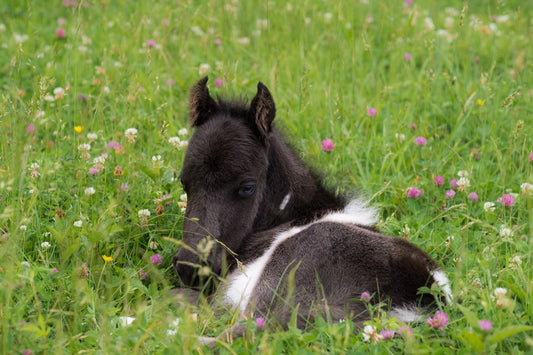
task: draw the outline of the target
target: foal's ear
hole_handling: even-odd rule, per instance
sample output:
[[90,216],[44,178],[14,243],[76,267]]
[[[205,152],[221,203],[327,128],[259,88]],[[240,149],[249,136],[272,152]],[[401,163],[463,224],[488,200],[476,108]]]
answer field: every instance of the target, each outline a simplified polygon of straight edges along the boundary
[[259,134],[265,139],[271,129],[272,122],[274,119],[276,112],[275,104],[273,99],[267,87],[263,84],[260,81],[257,86],[257,92],[256,96],[252,99],[250,107],[250,113],[252,117],[257,128]]
[[217,105],[213,98],[211,97],[208,89],[206,85],[208,80],[208,75],[199,81],[191,90],[189,101],[190,111],[189,115],[190,121],[191,126],[198,126],[205,122],[210,115],[216,110]]

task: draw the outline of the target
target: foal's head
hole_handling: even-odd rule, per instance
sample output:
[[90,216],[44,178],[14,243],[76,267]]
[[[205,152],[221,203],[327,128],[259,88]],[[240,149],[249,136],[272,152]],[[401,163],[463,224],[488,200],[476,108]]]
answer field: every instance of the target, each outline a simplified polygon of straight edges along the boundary
[[235,251],[240,245],[244,237],[251,232],[265,189],[268,164],[268,139],[275,114],[275,104],[269,91],[262,83],[258,83],[257,92],[249,107],[241,102],[215,101],[210,95],[206,85],[207,76],[193,87],[190,97],[190,123],[196,129],[189,142],[180,177],[184,188],[188,196],[188,200],[183,227],[183,245],[174,258],[174,266],[181,280],[185,285],[196,286],[209,270],[217,274],[221,274],[228,251]]

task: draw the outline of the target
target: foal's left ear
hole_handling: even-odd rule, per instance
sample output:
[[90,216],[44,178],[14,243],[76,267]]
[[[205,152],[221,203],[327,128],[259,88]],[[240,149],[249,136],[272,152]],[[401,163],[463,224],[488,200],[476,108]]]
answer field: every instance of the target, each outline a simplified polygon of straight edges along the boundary
[[271,130],[272,121],[274,120],[276,112],[275,104],[271,94],[268,89],[263,83],[259,82],[257,86],[257,92],[256,96],[252,99],[250,107],[250,113],[255,122],[254,122],[259,134],[265,139]]

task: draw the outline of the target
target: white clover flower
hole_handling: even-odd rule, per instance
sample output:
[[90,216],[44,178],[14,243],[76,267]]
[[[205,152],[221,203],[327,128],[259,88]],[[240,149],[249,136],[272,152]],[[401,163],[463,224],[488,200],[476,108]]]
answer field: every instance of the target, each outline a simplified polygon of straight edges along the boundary
[[58,87],[53,90],[53,92],[56,100],[57,99],[61,99],[63,98],[65,94],[65,90],[63,88],[59,87]]
[[468,177],[469,175],[468,171],[464,170],[459,171],[457,174],[459,177]]
[[248,37],[244,37],[237,39],[237,42],[241,45],[246,46],[250,44],[250,38]]
[[329,13],[325,13],[324,15],[324,19],[326,23],[330,23],[333,17],[333,14],[328,12]]
[[96,191],[95,190],[93,187],[89,187],[84,190],[85,195],[88,196],[94,195]]
[[90,150],[91,148],[90,144],[85,143],[78,145],[78,150],[81,152],[86,152]]
[[76,221],[72,224],[76,227],[81,228],[83,224],[83,221],[81,220],[77,220],[79,221]]
[[45,241],[41,243],[41,249],[46,250],[50,248],[51,244],[49,242]]
[[266,19],[257,19],[256,22],[256,27],[259,29],[266,29],[268,26],[268,20]]
[[4,32],[6,29],[6,28],[5,24],[1,23],[0,24],[0,32]]
[[25,34],[23,35],[17,33],[13,33],[13,37],[15,41],[17,44],[21,44],[28,40],[29,38],[29,36]]
[[464,192],[465,192],[468,187],[470,187],[470,182],[468,178],[466,177],[461,177],[457,182],[458,190]]
[[179,148],[179,146],[181,142],[180,138],[176,136],[177,137],[170,137],[168,140],[169,143],[172,144],[175,148]]
[[520,256],[517,255],[509,259],[509,268],[513,269],[514,270],[518,269],[521,264],[522,264],[522,260],[521,260]]
[[180,200],[184,202],[187,202],[187,194],[184,194],[180,195]]
[[143,209],[138,211],[138,216],[141,218],[146,218],[150,217],[151,213],[148,209]]
[[98,137],[99,136],[95,133],[89,133],[88,132],[87,137],[91,142],[96,140]]
[[159,247],[158,246],[157,242],[153,241],[150,241],[149,244],[149,248],[153,250],[155,250]]
[[377,331],[376,327],[372,325],[365,325],[362,333],[363,335],[363,341],[366,342],[371,342],[376,343],[382,340],[383,338]]
[[178,149],[186,148],[188,145],[188,141],[180,141],[179,146],[178,144]]
[[399,142],[401,142],[405,141],[405,135],[401,133],[397,133],[396,132],[395,137]]
[[178,135],[183,136],[187,135],[188,133],[188,129],[186,128],[182,128],[178,131]]
[[522,183],[520,186],[522,194],[526,196],[531,196],[533,193],[533,185],[529,183]]
[[56,100],[55,99],[54,96],[47,94],[49,95],[45,95],[43,99],[48,102],[52,102]]
[[26,225],[22,225],[18,228],[22,231],[26,231],[27,230],[27,226]]
[[511,228],[504,226],[506,225],[501,225],[499,233],[501,237],[506,238],[512,237],[514,233],[513,232]]
[[208,73],[210,69],[210,65],[206,63],[201,63],[199,67],[199,74],[203,76],[204,75],[208,74]]
[[426,30],[431,31],[435,29],[435,26],[431,18],[430,17],[426,17],[424,20],[424,26]]
[[135,128],[129,128],[125,131],[125,135],[128,141],[128,142],[132,143],[136,141],[138,130]]
[[495,209],[495,203],[493,202],[488,202],[484,203],[483,207],[486,212],[493,212]]
[[497,298],[501,298],[507,295],[507,290],[508,289],[499,287],[499,288],[494,289],[494,296]]
[[21,266],[28,268],[32,267],[31,266],[31,265],[30,263],[26,261],[22,261],[21,264]]

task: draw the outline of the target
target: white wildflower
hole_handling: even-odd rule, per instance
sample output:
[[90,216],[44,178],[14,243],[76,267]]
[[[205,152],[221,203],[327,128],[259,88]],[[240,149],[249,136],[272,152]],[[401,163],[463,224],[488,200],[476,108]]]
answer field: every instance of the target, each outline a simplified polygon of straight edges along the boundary
[[149,248],[153,250],[155,250],[159,247],[158,246],[157,242],[153,241],[150,241],[149,244]]
[[136,141],[138,130],[134,128],[129,128],[125,131],[125,135],[128,141],[128,142],[132,143]]
[[210,69],[210,65],[206,63],[201,63],[199,67],[199,74],[203,76],[204,75],[208,74],[208,73]]
[[178,148],[181,141],[179,137],[175,136],[177,137],[170,137],[168,140],[168,142],[174,146],[176,148]]
[[266,19],[257,19],[256,22],[256,27],[259,29],[266,29],[268,26],[268,20]]
[[150,217],[151,213],[148,209],[143,209],[138,211],[138,216],[141,218],[146,218]]
[[405,141],[405,135],[401,133],[397,133],[396,132],[395,137],[399,142],[401,142]]
[[81,228],[83,224],[83,221],[81,220],[77,220],[79,221],[76,221],[72,224],[76,227]]
[[464,192],[465,192],[468,187],[470,187],[470,183],[468,178],[466,177],[461,177],[457,182],[458,190]]
[[468,171],[464,170],[459,171],[457,174],[459,177],[468,177],[469,175]]
[[435,29],[435,26],[431,18],[430,17],[426,17],[424,20],[424,26],[426,30],[431,31]]
[[247,37],[243,37],[238,39],[237,38],[237,42],[242,45],[245,46],[249,45],[250,43],[250,39]]
[[486,202],[483,207],[486,212],[493,212],[495,209],[495,203],[493,202]]
[[65,90],[63,88],[59,87],[58,87],[53,90],[53,92],[56,100],[57,99],[61,99],[63,98],[65,94]]
[[178,131],[178,135],[183,136],[187,135],[188,133],[188,129],[186,128],[182,128]]
[[328,13],[330,12],[324,14],[324,18],[325,22],[330,23],[333,17],[332,13]]
[[376,327],[372,325],[365,325],[362,333],[363,335],[363,341],[365,342],[369,342],[376,343],[382,340],[383,338],[377,331]]
[[91,148],[90,144],[85,143],[78,145],[78,150],[81,152],[86,152],[90,150]]
[[51,244],[49,242],[45,241],[41,243],[41,249],[46,250],[50,248]]
[[87,137],[91,143],[92,142],[95,141],[98,137],[99,136],[95,133],[89,133],[88,132]]
[[522,263],[521,257],[517,255],[509,259],[509,268],[513,269],[514,270],[518,269]]
[[504,225],[501,225],[500,229],[499,234],[502,238],[509,238],[513,236],[514,234],[511,228],[508,227]]
[[526,196],[531,196],[533,193],[533,185],[529,183],[522,183],[520,186],[522,194]]
[[94,195],[96,191],[95,190],[93,187],[89,187],[85,189],[84,192],[85,195],[88,196]]
[[22,231],[26,231],[27,230],[27,226],[26,225],[22,225],[18,228]]

